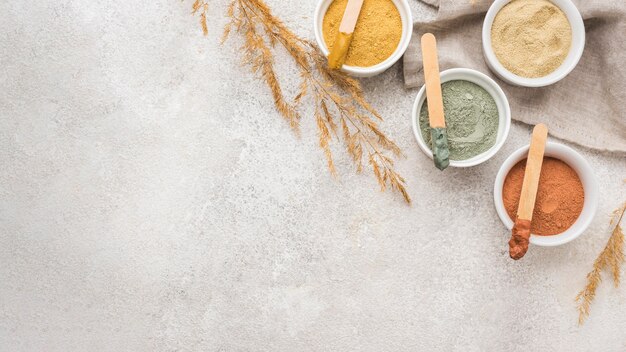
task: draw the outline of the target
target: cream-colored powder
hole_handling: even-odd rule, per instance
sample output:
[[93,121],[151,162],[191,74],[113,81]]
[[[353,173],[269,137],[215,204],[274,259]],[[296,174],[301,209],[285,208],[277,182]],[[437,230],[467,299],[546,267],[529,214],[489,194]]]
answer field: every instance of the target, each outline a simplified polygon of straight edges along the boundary
[[556,6],[547,0],[514,0],[502,8],[495,17],[491,30],[491,37],[492,47],[497,58],[504,67],[513,73],[523,77],[536,78],[545,76],[556,70],[564,61],[570,50],[572,38],[572,32],[570,24],[565,14]]

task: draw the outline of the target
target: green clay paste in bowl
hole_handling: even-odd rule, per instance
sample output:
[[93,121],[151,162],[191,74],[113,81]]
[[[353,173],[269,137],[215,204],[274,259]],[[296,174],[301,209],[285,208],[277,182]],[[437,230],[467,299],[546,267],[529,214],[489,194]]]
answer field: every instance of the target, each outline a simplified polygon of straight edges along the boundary
[[[499,114],[496,103],[491,95],[483,88],[475,83],[463,80],[454,80],[442,83],[443,106],[447,130],[447,136],[450,155],[450,160],[466,160],[476,156],[488,150],[496,143],[499,121]],[[428,116],[427,101],[421,107],[419,118],[419,123],[422,136],[427,145],[432,149]]]

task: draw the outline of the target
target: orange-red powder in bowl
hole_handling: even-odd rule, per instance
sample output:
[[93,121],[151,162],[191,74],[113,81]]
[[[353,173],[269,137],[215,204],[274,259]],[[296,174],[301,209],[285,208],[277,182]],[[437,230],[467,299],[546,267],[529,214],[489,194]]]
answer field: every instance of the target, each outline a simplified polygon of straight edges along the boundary
[[[531,233],[537,235],[554,235],[562,233],[572,226],[579,216],[583,208],[584,200],[584,190],[578,174],[567,164],[561,160],[549,157],[544,157],[531,226]],[[526,163],[526,158],[516,164],[509,172],[505,179],[503,187],[503,200],[506,211],[513,221],[516,216],[524,175]]]

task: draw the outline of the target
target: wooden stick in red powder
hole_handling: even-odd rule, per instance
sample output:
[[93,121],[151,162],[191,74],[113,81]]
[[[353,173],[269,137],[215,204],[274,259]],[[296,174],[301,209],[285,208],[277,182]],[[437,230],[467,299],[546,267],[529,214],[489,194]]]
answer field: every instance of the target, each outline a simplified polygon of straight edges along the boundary
[[548,130],[544,124],[537,124],[533,130],[528,155],[527,161],[517,214],[512,232],[512,236],[509,242],[509,254],[512,259],[517,260],[523,257],[526,253],[528,249],[530,233],[530,228],[538,187]]

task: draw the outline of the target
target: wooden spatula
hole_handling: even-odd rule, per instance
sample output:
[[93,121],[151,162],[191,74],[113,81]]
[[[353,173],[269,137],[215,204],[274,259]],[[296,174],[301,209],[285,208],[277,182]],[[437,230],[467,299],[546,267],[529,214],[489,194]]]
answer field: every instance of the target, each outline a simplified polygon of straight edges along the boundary
[[535,204],[536,197],[543,160],[548,131],[547,127],[543,124],[539,124],[534,127],[530,144],[518,208],[517,215],[512,232],[512,236],[509,242],[509,250],[511,258],[517,260],[523,257],[527,252],[529,243],[531,222]]
[[449,153],[443,105],[436,42],[434,35],[430,33],[425,33],[421,39],[423,62],[429,119],[432,148],[434,164],[438,169],[443,170],[449,166]]
[[364,0],[349,0],[346,7],[333,47],[328,57],[329,67],[332,69],[340,69],[343,65],[345,61],[350,44],[352,40],[353,34]]

